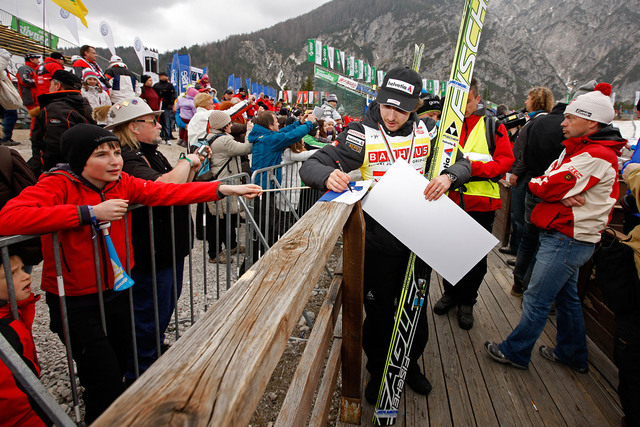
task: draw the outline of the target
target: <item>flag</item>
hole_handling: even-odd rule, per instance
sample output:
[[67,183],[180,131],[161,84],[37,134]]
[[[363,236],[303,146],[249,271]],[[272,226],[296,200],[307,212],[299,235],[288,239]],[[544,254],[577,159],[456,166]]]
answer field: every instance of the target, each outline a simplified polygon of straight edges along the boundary
[[81,0],[53,0],[53,2],[60,6],[63,9],[74,15],[80,19],[84,26],[88,28],[87,22],[85,18],[88,11],[86,7],[82,4]]
[[427,92],[431,94],[434,94],[434,81],[431,79],[430,78],[427,82]]
[[328,61],[329,67],[333,69],[334,67],[334,49],[333,47],[329,47],[327,48],[328,52]]
[[257,88],[257,92],[259,96],[262,93],[264,93],[264,89],[262,85],[258,85]]
[[290,103],[293,99],[293,91],[291,90],[286,91],[287,93],[287,97]]
[[359,79],[361,78],[360,71],[360,65],[361,61],[356,59],[354,62],[355,62],[354,73],[354,77],[355,79]]
[[278,92],[278,100],[283,100],[283,91],[281,90],[279,91]]
[[174,54],[171,66],[170,75],[170,80],[174,87],[177,88],[178,86],[178,76],[177,53],[174,53]]
[[364,62],[362,59],[359,63],[360,67],[359,71],[360,79],[362,79],[364,75]]
[[363,66],[363,76],[362,76],[365,82],[365,83],[369,83],[370,79],[370,68],[369,64],[365,63]]
[[338,53],[340,54],[340,58],[342,66],[342,72],[345,72],[345,64],[346,66],[345,59],[345,52],[341,51]]
[[351,61],[352,57],[347,57],[347,60],[345,64],[345,74],[348,76],[352,76],[352,68]]
[[257,96],[258,95],[257,86],[258,86],[257,83],[253,82],[251,86],[251,93]]
[[234,82],[234,86],[233,86],[235,93],[238,93],[239,88],[242,87],[242,78],[240,77],[235,77]]
[[438,95],[440,88],[440,84],[439,80],[433,80],[433,90],[432,94],[437,95]]
[[315,52],[317,51],[315,49],[316,43],[315,39],[308,39],[308,61],[311,62],[315,62],[316,58]]
[[323,46],[322,49],[322,54],[321,65],[326,68],[327,66],[328,68],[328,46]]
[[446,90],[447,82],[445,81],[441,81],[440,84],[440,96],[443,97],[446,95]]
[[317,65],[321,65],[322,61],[321,63],[322,57],[321,59],[322,45],[322,41],[318,40],[316,40],[315,43],[315,62]]
[[343,72],[343,67],[342,63],[341,54],[340,50],[336,49],[335,52],[335,59],[336,67],[339,72]]
[[228,76],[228,80],[227,89],[231,88],[232,89],[233,89],[234,83],[234,76],[235,75],[231,74]]
[[59,17],[63,20],[65,24],[76,41],[77,44],[80,44],[79,39],[78,30],[75,17],[71,17],[71,14],[63,8],[60,8],[59,13]]
[[[144,74],[145,66],[145,49],[143,43],[139,37],[135,37],[134,42],[134,49],[140,62],[142,66],[143,72]],[[103,23],[107,27],[109,35],[111,33],[107,23],[103,21],[100,26],[102,33]],[[115,46],[111,54],[115,54]],[[111,36],[111,42],[113,42],[113,38]],[[109,47],[110,51],[111,49],[110,45]]]
[[303,102],[304,104],[308,104],[309,99],[308,98],[308,91],[303,91]]
[[249,89],[251,86],[251,80],[252,79],[248,78],[246,80],[246,93],[249,93]]
[[283,103],[288,103],[288,92],[290,91],[283,91],[282,94]]
[[179,93],[185,93],[190,82],[190,72],[191,74],[190,65],[190,59],[188,54],[184,54],[182,55],[178,55],[178,65],[179,87]]
[[376,69],[375,67],[371,67],[370,75],[371,79],[371,84],[375,86],[376,84]]
[[318,91],[314,91],[313,94],[314,94],[314,98],[317,103],[320,103],[319,94],[319,92]]
[[297,96],[297,100],[296,105],[298,105],[302,103],[303,97],[303,93],[302,91],[298,91]]

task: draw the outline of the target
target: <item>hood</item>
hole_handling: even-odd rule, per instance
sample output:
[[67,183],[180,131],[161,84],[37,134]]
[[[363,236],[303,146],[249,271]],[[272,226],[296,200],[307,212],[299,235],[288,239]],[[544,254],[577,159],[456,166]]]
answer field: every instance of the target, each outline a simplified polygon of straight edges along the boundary
[[[35,312],[34,305],[41,297],[31,292],[30,296],[26,299],[21,301],[17,301],[17,307],[20,312],[20,316],[24,322],[28,324],[31,329],[32,323]],[[0,318],[12,318],[11,305],[8,301],[0,300]],[[27,312],[24,311],[28,308]]]
[[389,132],[384,125],[380,112],[380,105],[374,100],[369,106],[369,107],[362,122],[365,126],[372,128],[378,128],[378,124],[380,124],[390,136],[405,136],[410,134],[413,130],[413,124],[419,119],[415,112],[410,113],[409,119],[402,128],[395,132]]
[[568,139],[563,142],[567,148],[567,152],[570,153],[577,149],[584,144],[598,144],[610,148],[615,152],[617,156],[621,156],[621,151],[627,142],[627,140],[621,136],[619,129],[614,127],[611,125],[607,125],[606,127],[592,134],[579,138],[572,138]]
[[43,173],[39,178],[39,180],[45,179],[49,176],[54,175],[61,175],[72,181],[79,183],[98,193],[106,192],[114,185],[119,181],[109,183],[105,186],[104,190],[101,190],[97,187],[91,183],[82,176],[75,173],[70,167],[68,163],[60,163],[48,171]]
[[63,100],[71,105],[78,110],[83,108],[83,98],[81,94],[80,90],[63,90],[65,91],[54,92],[43,94],[38,96],[38,100],[41,107],[45,107],[51,103],[59,100]]

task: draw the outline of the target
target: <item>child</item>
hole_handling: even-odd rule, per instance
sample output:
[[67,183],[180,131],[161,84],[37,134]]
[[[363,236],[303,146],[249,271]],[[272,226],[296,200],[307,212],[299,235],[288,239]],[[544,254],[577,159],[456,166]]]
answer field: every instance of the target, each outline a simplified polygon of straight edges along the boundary
[[[231,195],[252,198],[261,195],[261,188],[255,185],[223,185],[218,182],[201,182],[181,184],[171,184],[135,178],[121,171],[123,166],[119,140],[110,132],[94,125],[79,124],[62,134],[61,150],[70,162],[47,172],[35,186],[26,189],[17,197],[11,200],[0,213],[0,235],[50,233],[59,230],[59,245],[67,307],[72,353],[77,365],[79,378],[85,389],[83,397],[86,407],[85,423],[90,424],[124,391],[123,377],[131,340],[128,294],[113,291],[114,278],[102,233],[96,233],[92,223],[110,221],[110,235],[120,260],[124,265],[128,253],[134,263],[131,246],[126,247],[124,215],[130,203],[140,203],[150,206],[191,204],[215,200]],[[63,339],[62,316],[60,311],[51,233],[42,237],[44,262],[42,285],[50,311],[51,329]],[[106,325],[106,334],[103,329],[99,312],[97,288],[102,287]],[[97,238],[100,282],[96,276],[93,248]],[[198,168],[200,162],[198,156],[192,156],[191,167]]]
[[[39,299],[31,291],[31,282],[30,275],[24,271],[24,267],[21,257],[13,254],[10,258],[10,267],[17,305],[20,316],[17,320],[13,318],[5,274],[2,257],[0,257],[0,332],[36,376],[40,375],[35,346],[32,334],[32,324],[35,314],[35,302]],[[45,415],[25,391],[9,369],[4,363],[0,362],[0,413],[2,413],[3,425],[18,425],[39,426],[50,425]]]

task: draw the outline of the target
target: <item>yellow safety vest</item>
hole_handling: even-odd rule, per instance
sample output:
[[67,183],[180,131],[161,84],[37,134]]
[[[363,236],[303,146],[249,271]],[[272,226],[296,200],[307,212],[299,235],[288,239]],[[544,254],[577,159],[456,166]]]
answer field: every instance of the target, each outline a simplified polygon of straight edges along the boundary
[[[472,131],[467,137],[465,145],[461,150],[465,158],[471,161],[478,161],[485,163],[493,160],[492,156],[489,150],[488,143],[486,136],[486,129],[484,117],[476,125]],[[491,198],[500,199],[500,191],[498,183],[494,182],[489,179],[482,179],[478,181],[471,181],[464,184],[466,188],[464,194],[468,195],[489,197]]]
[[413,132],[406,136],[389,136],[382,128],[371,128],[364,125],[365,135],[365,158],[360,170],[364,180],[374,179],[374,184],[380,179],[398,158],[402,158],[420,173],[424,175],[425,158],[429,155],[430,145],[429,131],[423,122],[419,121]]

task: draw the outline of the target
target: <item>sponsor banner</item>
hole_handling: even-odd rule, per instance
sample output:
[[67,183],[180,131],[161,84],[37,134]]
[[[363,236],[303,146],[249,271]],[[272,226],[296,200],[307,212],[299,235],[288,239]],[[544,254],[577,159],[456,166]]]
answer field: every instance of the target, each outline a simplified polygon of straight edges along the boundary
[[[145,49],[143,44],[140,38],[136,36],[134,40],[134,49],[144,71],[145,65]],[[106,40],[108,36],[104,33],[112,34],[110,29],[107,23],[103,21],[100,25],[100,30]],[[115,55],[115,46],[112,51],[112,55]],[[113,38],[111,35],[111,43],[113,43]],[[110,52],[111,50],[111,46],[109,46]]]
[[308,94],[308,102],[309,104],[313,104],[314,102],[314,93],[313,91],[309,91]]
[[445,94],[446,96],[447,82],[445,81],[441,81],[440,84],[440,96],[444,98]]
[[315,62],[315,47],[316,43],[315,39],[308,39],[308,61],[311,62]]
[[170,71],[169,73],[170,77],[170,82],[175,86],[173,87],[178,88],[178,70],[177,57],[177,53],[174,53]]
[[634,104],[635,105],[637,106],[640,101],[640,91],[636,91],[635,93],[635,97]]
[[358,86],[358,82],[355,81],[346,77],[340,76],[338,76],[337,84],[347,87],[353,90],[356,90]]
[[303,92],[298,90],[296,103],[297,105],[302,104],[303,100]]
[[179,93],[185,93],[188,85],[190,84],[190,59],[188,53],[183,55],[178,55],[178,73]]
[[352,76],[352,68],[351,61],[352,57],[347,57],[347,60],[345,64],[345,74],[348,76]]
[[335,53],[334,48],[329,46],[328,48],[327,46],[328,54],[328,63],[329,67],[333,69],[334,67],[334,59]]
[[335,52],[335,59],[336,67],[339,72],[344,72],[343,67],[343,62],[340,50],[336,49]]
[[240,87],[242,87],[242,78],[240,77],[235,77],[234,80],[234,92],[237,94]]
[[340,51],[339,54],[340,54],[340,58],[342,66],[341,72],[342,72],[346,73],[345,66],[346,66],[345,57],[345,52]]
[[370,82],[374,87],[376,84],[376,69],[375,67],[371,67],[371,72],[370,74],[371,78]]
[[362,77],[363,75],[363,80],[368,83],[370,80],[370,68],[369,64],[365,63],[364,62],[363,68],[363,72]]
[[11,27],[12,29],[29,38],[36,41],[41,44],[44,44],[52,49],[57,50],[59,39],[58,37],[48,32],[45,32],[38,27],[24,21],[16,19],[16,16],[12,16]]
[[338,75],[325,70],[323,70],[317,67],[315,67],[314,72],[314,77],[317,78],[334,83],[337,83],[338,79]]
[[360,68],[360,60],[357,60],[357,58],[354,62],[354,73],[353,77],[356,79],[361,79]]
[[322,53],[321,55],[322,49],[322,41],[316,39],[315,44],[315,62],[318,66],[322,64]]
[[320,99],[318,90],[313,92],[314,96],[314,100],[318,103],[320,103]]
[[[77,44],[80,44],[79,39],[78,30],[76,20],[76,18],[72,16],[69,12],[62,8],[60,8],[58,16],[65,24],[76,41]],[[102,27],[101,30],[102,32]]]
[[322,54],[321,65],[326,68],[328,67],[328,46],[323,46],[322,49]]
[[309,99],[308,98],[308,91],[304,91],[302,92],[303,94],[303,104],[308,104]]

